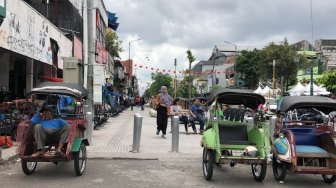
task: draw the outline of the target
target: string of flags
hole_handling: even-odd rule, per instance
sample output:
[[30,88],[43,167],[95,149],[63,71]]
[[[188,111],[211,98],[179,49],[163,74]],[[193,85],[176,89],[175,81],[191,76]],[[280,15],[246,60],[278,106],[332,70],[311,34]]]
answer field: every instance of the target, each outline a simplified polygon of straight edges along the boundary
[[[138,68],[153,72],[157,72],[165,74],[172,74],[172,75],[176,73],[177,74],[189,75],[189,71],[185,70],[178,70],[164,69],[157,68],[146,66],[135,64],[134,66]],[[202,72],[191,72],[192,75],[201,75],[218,74],[232,74],[233,72],[233,70],[229,69],[225,70],[217,70],[211,71],[213,70],[209,70]]]

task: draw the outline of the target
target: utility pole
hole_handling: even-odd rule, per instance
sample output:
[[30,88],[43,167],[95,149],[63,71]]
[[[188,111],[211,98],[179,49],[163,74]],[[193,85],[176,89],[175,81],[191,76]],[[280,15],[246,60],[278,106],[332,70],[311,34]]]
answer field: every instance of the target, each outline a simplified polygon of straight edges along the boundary
[[272,83],[273,91],[273,98],[275,94],[275,92],[274,94],[275,84],[275,60],[273,60],[273,85]]
[[132,80],[132,68],[133,68],[132,66],[130,54],[131,52],[131,43],[137,41],[141,40],[143,39],[139,38],[135,40],[133,40],[128,42],[129,48],[129,52],[128,54],[129,58],[128,56],[129,70],[129,80],[131,92],[133,93],[134,87],[133,89]]
[[313,90],[314,90],[313,87],[313,80],[314,82],[313,76],[314,68],[313,70],[313,65],[311,65],[310,72],[310,96],[313,96],[314,95]]
[[88,31],[90,31],[91,32],[87,32],[88,36],[88,58],[87,77],[87,84],[88,98],[87,102],[88,108],[88,112],[90,112],[94,113],[93,106],[94,105],[93,100],[93,64],[95,61],[95,34],[96,30],[95,25],[95,16],[96,12],[94,8],[94,1],[90,0],[87,0],[87,9],[89,13],[88,14],[87,19]]
[[216,71],[214,69],[215,62],[217,62],[218,54],[218,50],[217,46],[215,46],[216,50],[216,56],[214,62],[213,60],[212,74],[212,87],[213,89],[216,84]]
[[174,64],[175,68],[174,73],[174,98],[176,98],[177,88],[177,79],[176,72],[177,60],[175,57]]
[[189,75],[189,79],[188,82],[189,80],[188,91],[189,103],[189,107],[191,103],[191,63],[193,62],[189,61],[189,72],[188,70]]
[[83,23],[83,47],[82,51],[83,55],[84,75],[84,87],[87,88],[88,68],[87,69],[88,65],[88,17],[87,0],[84,0],[83,3],[82,7]]

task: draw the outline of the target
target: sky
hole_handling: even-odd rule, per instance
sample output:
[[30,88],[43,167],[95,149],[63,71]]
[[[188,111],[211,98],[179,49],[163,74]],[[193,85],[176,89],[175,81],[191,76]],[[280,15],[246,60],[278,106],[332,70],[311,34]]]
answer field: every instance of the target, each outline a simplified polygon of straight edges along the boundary
[[[145,69],[145,66],[169,70],[174,70],[174,59],[177,58],[177,70],[183,70],[189,66],[186,52],[189,48],[197,60],[192,65],[202,60],[208,60],[215,45],[231,45],[254,46],[260,49],[272,42],[280,42],[286,37],[291,44],[305,39],[310,42],[317,39],[336,39],[336,25],[333,21],[336,17],[336,0],[330,0],[210,0],[103,0],[108,11],[116,13],[120,24],[117,30],[117,34],[122,42],[122,47],[121,60],[127,60],[129,51],[128,45],[131,40],[130,58],[134,60],[135,64],[144,66],[142,68],[136,67],[136,76],[144,83],[140,83],[140,88],[143,92],[145,85],[144,81],[149,81],[151,72]],[[313,24],[311,24],[311,1],[312,3],[312,10]]]

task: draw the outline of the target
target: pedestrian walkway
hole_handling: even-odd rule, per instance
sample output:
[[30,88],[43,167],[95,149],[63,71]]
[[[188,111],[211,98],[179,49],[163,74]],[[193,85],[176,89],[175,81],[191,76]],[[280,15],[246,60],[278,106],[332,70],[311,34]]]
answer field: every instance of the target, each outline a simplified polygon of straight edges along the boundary
[[[192,134],[188,135],[185,134],[184,125],[180,124],[179,145],[179,153],[171,153],[172,140],[171,127],[170,119],[168,122],[167,139],[161,139],[161,133],[158,137],[156,134],[156,118],[150,117],[149,114],[149,108],[147,108],[143,111],[136,106],[132,112],[129,108],[116,117],[109,118],[108,122],[98,129],[100,130],[94,130],[93,133],[92,144],[87,147],[88,155],[89,158],[105,158],[109,159],[114,158],[145,159],[166,159],[166,160],[184,157],[188,158],[193,157],[201,158],[202,148],[200,147],[201,135],[196,135]],[[143,117],[140,151],[139,153],[134,153],[130,152],[132,148],[134,116],[137,113]],[[16,151],[17,147],[16,142],[12,148],[3,149],[0,156],[0,162],[4,162],[15,158],[17,155]],[[191,133],[191,129],[189,126],[189,130]]]
[[[201,157],[202,152],[202,148],[200,147],[201,135],[196,135],[192,134],[188,135],[185,134],[184,126],[180,124],[179,145],[179,153],[171,153],[172,140],[171,128],[171,121],[168,122],[167,139],[161,139],[161,133],[158,137],[156,134],[156,118],[150,117],[149,114],[149,108],[147,108],[143,111],[139,108],[135,107],[133,111],[128,109],[118,116],[114,118],[109,118],[108,122],[101,127],[93,132],[92,145],[88,147],[88,158],[128,158],[151,159],[174,158],[183,156],[188,157]],[[141,115],[143,118],[141,136],[140,152],[136,153],[130,152],[132,148],[134,116],[136,113]]]

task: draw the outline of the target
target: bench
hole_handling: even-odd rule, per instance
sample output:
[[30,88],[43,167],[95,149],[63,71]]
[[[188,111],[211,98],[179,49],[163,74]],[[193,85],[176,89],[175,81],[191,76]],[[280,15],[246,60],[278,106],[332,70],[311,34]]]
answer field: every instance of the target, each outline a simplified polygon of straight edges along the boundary
[[319,147],[318,142],[317,132],[316,128],[310,128],[307,127],[303,128],[287,128],[293,132],[295,139],[296,152],[299,157],[309,157],[314,156],[325,157],[329,157],[328,152],[323,149],[324,148]]

